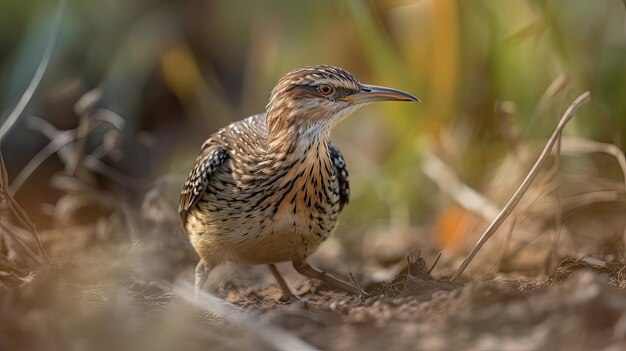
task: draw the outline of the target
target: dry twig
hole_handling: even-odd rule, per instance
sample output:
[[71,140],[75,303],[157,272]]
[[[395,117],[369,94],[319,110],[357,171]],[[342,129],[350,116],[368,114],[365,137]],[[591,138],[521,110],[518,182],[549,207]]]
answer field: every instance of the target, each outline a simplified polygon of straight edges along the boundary
[[[82,166],[90,170],[101,174],[120,183],[134,186],[138,188],[145,187],[148,183],[144,181],[130,177],[101,162],[100,158],[104,156],[110,151],[104,146],[88,155],[84,155],[81,142],[77,145],[71,145],[81,138],[79,131],[81,127],[69,130],[59,130],[44,119],[32,116],[27,119],[30,128],[40,132],[51,140],[46,146],[33,157],[14,179],[9,188],[11,194],[15,194],[35,170],[49,157],[56,153],[66,166],[66,169],[71,169],[70,173],[75,173],[76,162],[83,161]],[[122,130],[125,121],[118,115],[108,110],[99,109],[90,119],[88,133],[102,124],[109,124],[116,130]]]
[[49,33],[48,41],[44,53],[35,73],[28,86],[15,108],[14,108],[0,128],[0,141],[5,136],[19,118],[30,101],[42,78],[49,64],[58,34],[65,6],[65,0],[60,0],[57,9],[52,27]]
[[529,124],[529,127],[527,127],[523,137],[526,138],[530,132],[535,128],[531,127],[538,121],[541,114],[545,111],[549,101],[567,86],[568,82],[564,75],[559,75],[553,80],[546,90],[542,95],[539,101],[535,110],[531,116]]
[[550,269],[550,264],[553,263],[558,264],[557,246],[561,236],[562,228],[562,218],[561,187],[559,179],[559,172],[562,143],[562,135],[560,132],[557,138],[556,147],[553,151],[555,155],[554,172],[554,177],[556,181],[555,196],[556,201],[555,226],[555,231],[549,255],[546,260],[546,264],[545,268],[547,273]]
[[493,235],[514,209],[528,189],[536,177],[541,167],[550,154],[553,147],[566,125],[574,116],[578,110],[590,100],[591,93],[587,90],[577,98],[567,109],[561,118],[558,124],[539,157],[526,177],[515,193],[478,241],[472,249],[472,250],[451,278],[451,281],[456,280],[463,272],[489,238]]
[[440,189],[453,198],[456,202],[469,211],[478,215],[486,221],[493,221],[496,217],[498,213],[498,209],[492,202],[476,191],[460,181],[452,169],[434,154],[427,152],[424,155],[424,160],[421,167],[422,172],[429,178],[438,185]]
[[3,228],[2,232],[14,234],[14,230],[10,230],[6,227],[10,222],[8,217],[12,217],[15,221],[29,232],[33,237],[39,254],[36,254],[21,241],[18,235],[11,235],[11,238],[17,242],[32,259],[40,264],[44,261],[49,262],[50,259],[43,246],[35,226],[26,212],[13,197],[8,190],[8,178],[2,154],[0,151],[0,222],[5,222]]
[[33,157],[29,161],[20,171],[9,187],[9,191],[14,196],[28,178],[46,159],[58,152],[62,148],[74,141],[74,131],[65,131],[60,133],[53,139],[41,150]]
[[618,146],[614,144],[603,143],[579,137],[564,137],[563,140],[562,153],[566,154],[575,153],[605,153],[614,157],[618,163],[621,169],[624,181],[624,191],[626,191],[626,158],[623,151]]
[[188,283],[180,281],[174,287],[174,292],[188,302],[194,304],[199,309],[216,316],[236,326],[239,326],[252,332],[270,344],[272,348],[283,350],[316,350],[315,348],[291,333],[262,321],[252,313],[248,313],[221,299],[206,292],[201,291],[196,302],[194,298],[193,287]]

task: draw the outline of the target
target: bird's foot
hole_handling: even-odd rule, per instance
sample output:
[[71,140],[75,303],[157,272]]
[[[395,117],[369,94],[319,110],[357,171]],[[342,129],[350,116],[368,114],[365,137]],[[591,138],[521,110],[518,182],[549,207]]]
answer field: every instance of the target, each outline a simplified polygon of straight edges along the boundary
[[293,293],[280,273],[277,268],[274,264],[268,264],[268,267],[274,276],[280,287],[282,294],[278,301],[282,303],[288,303],[296,301],[304,301],[304,299]]
[[201,290],[206,282],[208,275],[210,271],[210,268],[207,263],[204,259],[200,259],[195,269],[194,293],[193,295],[195,304],[198,304],[199,300],[199,295]]
[[307,302],[309,298],[303,297],[295,294],[285,295],[287,294],[282,294],[278,301],[285,304],[296,302]]
[[331,286],[344,291],[357,295],[359,298],[364,299],[370,296],[367,292],[360,288],[354,277],[350,274],[353,281],[353,285],[342,280],[334,277],[323,271],[319,269],[313,267],[309,265],[305,260],[301,262],[293,262],[293,266],[300,274],[316,279],[320,280],[325,283]]
[[351,271],[350,273],[350,277],[355,288],[358,290],[357,295],[360,298],[358,299],[364,300],[372,295],[363,290],[358,282],[352,273]]

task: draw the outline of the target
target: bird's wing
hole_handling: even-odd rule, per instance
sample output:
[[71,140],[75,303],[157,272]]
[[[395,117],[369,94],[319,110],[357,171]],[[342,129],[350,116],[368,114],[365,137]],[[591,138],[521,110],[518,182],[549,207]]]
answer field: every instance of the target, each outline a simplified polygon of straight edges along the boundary
[[350,192],[349,185],[349,178],[347,169],[345,161],[339,149],[332,144],[329,144],[329,151],[330,157],[337,171],[337,177],[339,181],[340,212],[343,208],[349,201]]
[[196,160],[195,164],[188,177],[181,192],[178,211],[185,221],[186,212],[201,198],[202,194],[206,189],[213,174],[227,159],[228,155],[227,150],[224,146],[216,143],[211,143],[209,139],[203,146],[203,148]]

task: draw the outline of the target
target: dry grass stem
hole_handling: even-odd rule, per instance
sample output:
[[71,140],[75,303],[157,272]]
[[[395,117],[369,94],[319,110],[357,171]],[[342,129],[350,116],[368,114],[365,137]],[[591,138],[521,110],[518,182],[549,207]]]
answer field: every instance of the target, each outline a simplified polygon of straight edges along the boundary
[[[9,189],[11,193],[15,194],[38,167],[49,157],[56,153],[66,166],[70,174],[74,174],[78,168],[74,167],[77,163],[89,170],[103,175],[121,184],[143,189],[150,186],[149,182],[131,177],[100,161],[101,157],[105,156],[110,151],[103,145],[91,154],[85,155],[83,150],[84,146],[80,134],[81,125],[77,129],[65,130],[58,130],[46,120],[30,115],[27,120],[30,128],[40,132],[51,140],[49,144],[31,159],[15,178]],[[84,122],[88,127],[87,134],[101,124],[109,124],[117,131],[124,127],[124,121],[120,116],[109,110],[99,109],[93,116],[89,116],[89,122]],[[77,145],[71,145],[78,140]]]
[[567,86],[568,82],[565,76],[561,74],[555,78],[544,92],[541,97],[530,119],[529,126],[526,130],[524,137],[527,137],[529,132],[534,129],[531,127],[534,125],[541,115],[546,109],[548,102]]
[[0,234],[8,236],[7,240],[11,240],[16,243],[22,250],[28,256],[39,265],[43,264],[44,262],[42,258],[32,250],[19,232],[18,229],[11,225],[9,222],[4,219],[0,219]]
[[435,155],[426,151],[421,168],[422,172],[430,179],[437,184],[440,189],[460,205],[469,211],[478,215],[485,220],[490,222],[494,220],[498,214],[498,209],[492,202],[476,191],[460,181],[458,177],[451,168]]
[[558,124],[539,157],[526,177],[515,193],[496,218],[487,229],[472,249],[472,250],[451,278],[451,281],[456,280],[463,272],[481,248],[498,229],[515,208],[538,174],[541,167],[550,154],[553,147],[568,122],[575,116],[576,112],[590,100],[591,93],[587,90],[577,98],[567,109],[561,118]]
[[562,135],[560,132],[558,135],[556,146],[553,151],[555,158],[553,176],[555,180],[555,187],[554,191],[556,203],[555,208],[555,231],[549,253],[546,260],[545,268],[546,274],[551,268],[552,264],[558,264],[558,242],[559,242],[562,230],[562,200],[560,192],[561,186],[559,179],[559,172],[562,143]]
[[25,91],[15,107],[0,128],[0,141],[5,136],[19,118],[30,101],[41,81],[50,61],[61,24],[66,2],[65,0],[60,0],[57,9],[52,27],[50,31],[46,48],[34,75]]
[[507,254],[511,240],[515,227],[517,223],[517,217],[513,216],[507,232],[507,234],[504,241],[502,245],[502,251],[499,257],[498,262],[496,266],[498,271],[500,270],[503,264],[505,258]]
[[[20,225],[28,231],[32,236],[39,252],[38,256],[28,248],[28,250],[24,249],[36,262],[40,263],[42,259],[48,262],[51,261],[43,246],[38,233],[34,224],[31,220],[26,211],[16,201],[8,190],[8,177],[2,153],[0,151],[0,205],[4,208],[0,208],[0,220],[5,221],[5,224],[9,224],[10,217],[13,217],[17,222]],[[23,246],[18,234],[9,236],[21,246]],[[13,232],[9,230],[3,230],[9,235]]]
[[440,259],[442,255],[442,252],[440,251],[437,256],[435,260],[428,271],[429,276],[430,275],[436,266]]
[[618,146],[614,144],[603,143],[579,137],[564,137],[563,139],[562,154],[595,153],[605,153],[611,155],[617,160],[622,172],[624,183],[624,191],[626,191],[626,158],[623,151]]
[[310,345],[294,335],[282,329],[264,322],[251,313],[242,310],[224,300],[205,292],[200,291],[196,302],[194,298],[193,287],[188,283],[180,281],[174,287],[174,292],[186,301],[193,304],[200,310],[216,316],[233,325],[241,327],[252,332],[278,350],[316,350],[316,348]]
[[60,133],[32,158],[28,162],[21,170],[10,185],[9,188],[10,193],[14,195],[22,186],[34,171],[48,158],[58,152],[62,148],[74,141],[74,133],[70,131]]

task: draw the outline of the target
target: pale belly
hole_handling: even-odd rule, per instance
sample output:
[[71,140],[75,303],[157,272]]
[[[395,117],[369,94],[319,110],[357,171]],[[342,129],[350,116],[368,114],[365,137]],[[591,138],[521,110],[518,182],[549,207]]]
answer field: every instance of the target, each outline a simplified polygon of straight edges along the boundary
[[332,234],[336,225],[336,216],[323,216],[304,210],[294,213],[291,207],[281,207],[274,215],[269,211],[260,211],[250,214],[230,215],[217,212],[209,213],[192,213],[187,223],[187,230],[191,244],[204,260],[215,264],[225,261],[233,261],[249,264],[264,264],[288,261],[298,261],[303,260],[312,254],[319,246],[325,240]]
[[[227,163],[213,175],[212,179],[200,200],[188,213],[186,228],[192,245],[204,260],[211,264],[229,260],[250,264],[262,264],[303,260],[313,253],[325,239],[329,237],[335,228],[340,207],[339,182],[330,159],[320,158],[318,153],[312,154],[303,162],[292,162],[284,161],[285,167],[277,168],[275,172],[261,176],[257,179],[242,170],[252,167],[231,163]],[[327,146],[323,145],[321,147],[327,154]]]

